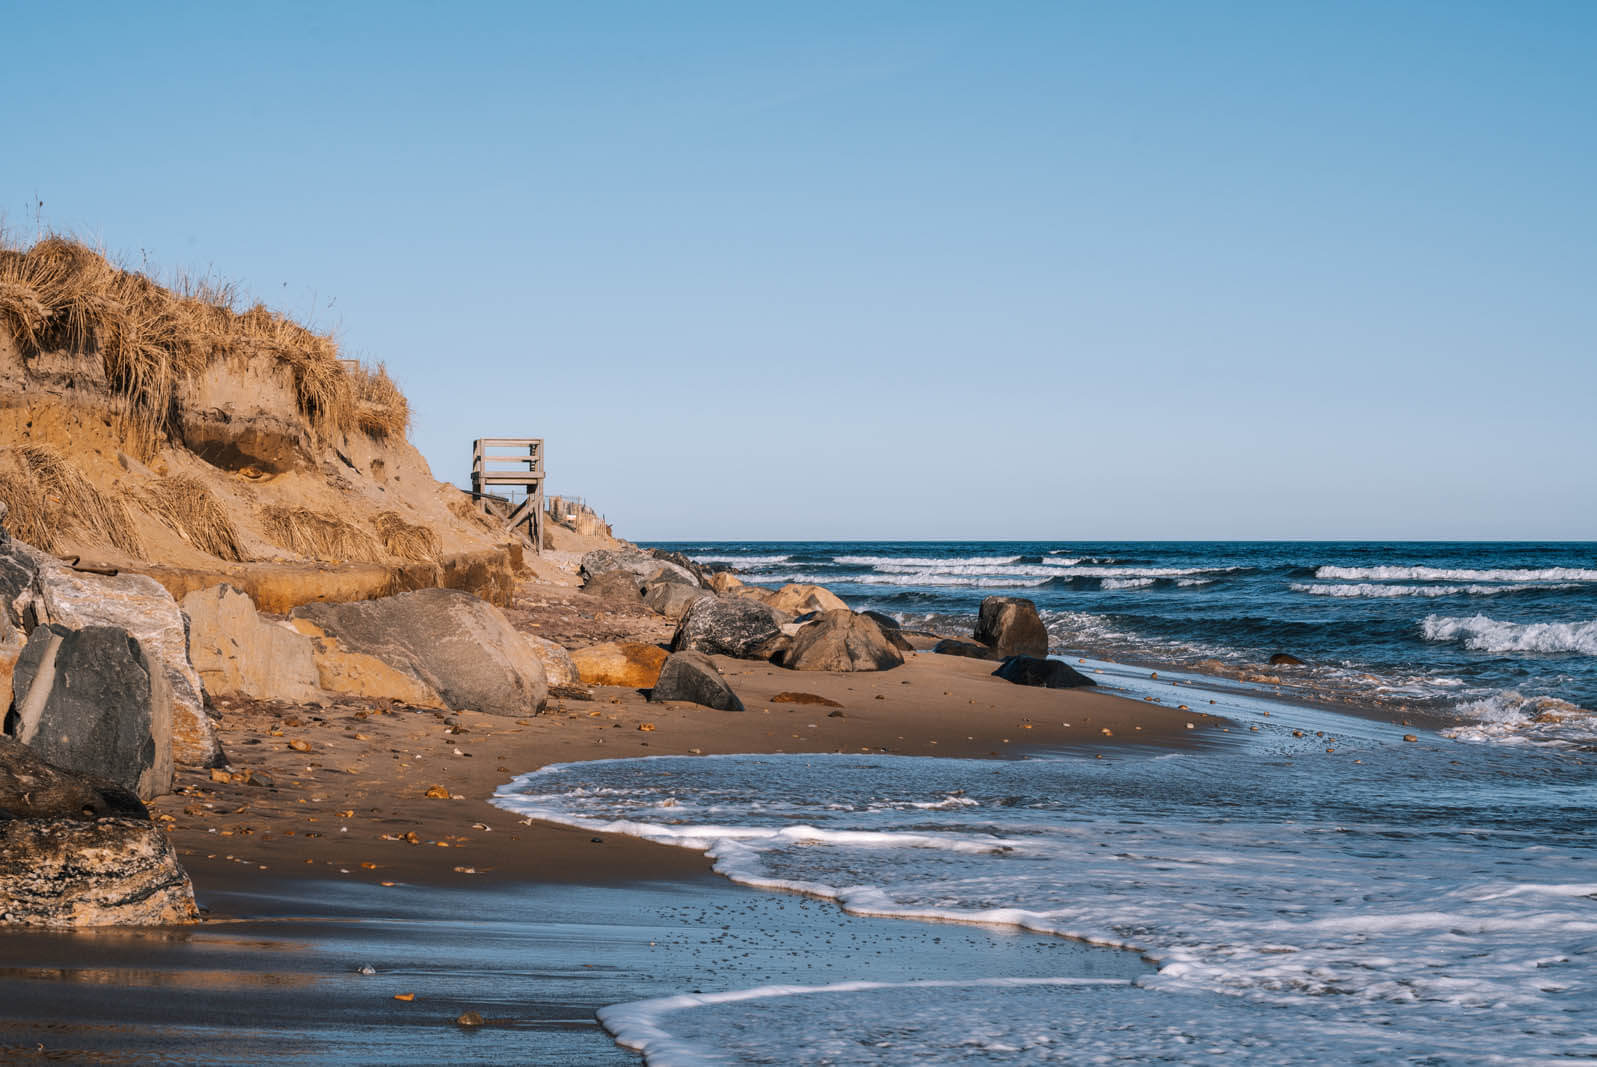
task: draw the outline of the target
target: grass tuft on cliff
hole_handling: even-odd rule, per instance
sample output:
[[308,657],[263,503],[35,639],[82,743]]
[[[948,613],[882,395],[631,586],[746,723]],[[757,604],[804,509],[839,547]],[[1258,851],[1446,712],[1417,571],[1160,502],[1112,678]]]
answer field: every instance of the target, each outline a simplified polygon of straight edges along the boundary
[[224,560],[243,563],[247,558],[236,530],[224,509],[206,485],[194,477],[178,476],[159,479],[146,489],[144,503],[148,509],[188,543],[201,551]]
[[119,497],[98,491],[72,464],[52,449],[40,445],[15,449],[15,466],[0,472],[0,495],[9,507],[5,524],[18,538],[43,550],[54,551],[63,533],[76,529],[138,557],[143,547],[125,504]]
[[303,557],[325,561],[382,562],[382,549],[371,535],[348,522],[301,507],[273,505],[262,509],[260,515],[263,531],[268,539],[280,547]]

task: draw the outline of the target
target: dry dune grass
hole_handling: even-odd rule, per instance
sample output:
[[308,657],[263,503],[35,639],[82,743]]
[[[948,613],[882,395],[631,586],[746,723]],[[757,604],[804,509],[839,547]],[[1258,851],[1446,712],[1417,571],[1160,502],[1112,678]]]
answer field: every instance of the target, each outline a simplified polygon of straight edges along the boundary
[[362,561],[379,563],[382,559],[382,549],[368,533],[345,521],[304,508],[274,505],[262,509],[260,515],[263,532],[268,539],[281,547],[305,558],[327,562]]
[[150,485],[145,492],[145,506],[188,543],[200,550],[223,560],[241,562],[247,559],[236,531],[225,510],[204,483],[192,477],[179,476],[164,478]]
[[382,511],[376,516],[375,525],[382,544],[389,553],[399,558],[420,561],[437,562],[442,552],[442,543],[437,533],[428,527],[409,523],[394,511]]
[[170,289],[139,273],[121,269],[84,243],[51,235],[24,251],[0,243],[0,327],[7,330],[24,356],[54,348],[99,355],[110,386],[121,400],[134,443],[148,453],[168,426],[177,400],[177,386],[220,358],[271,359],[291,372],[300,410],[316,433],[325,437],[359,431],[379,439],[405,434],[409,422],[408,405],[382,367],[346,369],[331,335],[317,333],[258,303],[240,313],[232,286],[181,279]]
[[15,449],[16,466],[0,474],[0,493],[10,508],[5,523],[20,539],[48,552],[59,549],[62,533],[76,529],[93,539],[110,544],[134,557],[141,555],[142,545],[125,504],[119,497],[98,491],[81,473],[54,450],[36,445]]

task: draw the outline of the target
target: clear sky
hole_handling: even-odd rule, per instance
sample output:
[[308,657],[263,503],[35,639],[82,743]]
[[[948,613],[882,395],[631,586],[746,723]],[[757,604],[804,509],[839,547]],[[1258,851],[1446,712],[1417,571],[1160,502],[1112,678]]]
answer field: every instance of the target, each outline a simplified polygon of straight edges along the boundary
[[551,490],[585,495],[633,539],[1460,537],[1597,538],[1597,10],[1586,2],[772,3],[44,5],[0,0],[0,203],[13,236],[31,237],[36,219],[162,269],[213,270],[271,304],[335,329],[348,354],[385,361],[415,407],[415,440],[440,478],[464,480],[475,435],[545,436]]

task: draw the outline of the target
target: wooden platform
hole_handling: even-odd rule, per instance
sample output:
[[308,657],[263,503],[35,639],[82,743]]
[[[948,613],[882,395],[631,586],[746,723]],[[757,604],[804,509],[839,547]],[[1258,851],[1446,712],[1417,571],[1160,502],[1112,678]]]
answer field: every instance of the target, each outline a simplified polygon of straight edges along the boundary
[[[475,440],[471,477],[472,495],[484,512],[504,523],[507,532],[526,527],[524,534],[531,542],[535,552],[541,553],[544,533],[544,444],[541,438],[484,438]],[[491,491],[494,486],[523,489],[525,496],[518,504]]]

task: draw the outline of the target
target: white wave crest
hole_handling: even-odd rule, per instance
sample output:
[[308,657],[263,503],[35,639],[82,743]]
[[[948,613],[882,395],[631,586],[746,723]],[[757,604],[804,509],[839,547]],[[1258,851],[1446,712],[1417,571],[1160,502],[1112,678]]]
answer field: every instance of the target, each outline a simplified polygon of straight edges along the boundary
[[1423,586],[1364,583],[1318,585],[1306,583],[1294,583],[1290,587],[1293,591],[1315,595],[1345,598],[1391,598],[1407,596],[1430,598],[1461,595],[1483,595],[1541,590],[1565,590],[1583,587],[1578,583],[1566,583],[1486,585],[1480,584]]
[[1184,578],[1179,580],[1175,583],[1180,587],[1196,587],[1212,584],[1217,580],[1212,578]]
[[838,556],[833,558],[834,563],[846,565],[871,566],[891,565],[939,569],[944,570],[964,565],[992,565],[1017,563],[1022,556],[985,556],[934,558],[924,557],[856,556]]
[[1467,617],[1433,615],[1426,616],[1421,625],[1423,638],[1433,641],[1460,641],[1465,648],[1489,652],[1576,653],[1597,656],[1597,621],[1550,623],[1519,623],[1497,620],[1481,614]]
[[1117,579],[1112,578],[1102,579],[1101,588],[1107,590],[1143,588],[1153,585],[1157,579],[1150,577]]
[[1448,569],[1423,566],[1386,566],[1362,568],[1351,567],[1321,566],[1316,570],[1315,578],[1353,581],[1386,581],[1391,580],[1527,582],[1570,581],[1597,581],[1597,569],[1561,568]]
[[748,564],[752,565],[763,564],[785,563],[791,561],[791,555],[695,555],[690,558],[699,563],[717,563]]

